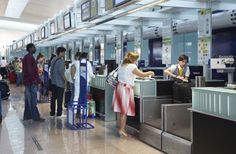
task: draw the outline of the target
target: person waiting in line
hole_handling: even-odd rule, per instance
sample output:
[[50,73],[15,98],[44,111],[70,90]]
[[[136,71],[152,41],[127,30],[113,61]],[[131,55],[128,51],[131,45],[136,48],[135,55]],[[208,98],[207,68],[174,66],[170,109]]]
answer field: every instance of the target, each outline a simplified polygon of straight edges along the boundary
[[[84,52],[83,51],[80,55],[80,59],[74,62],[75,69],[74,78],[74,98],[73,100],[74,104],[77,104],[79,100],[80,94],[80,84],[82,84],[82,82],[80,82],[80,63],[86,63],[87,71],[87,86],[89,81],[90,83],[91,78],[94,78],[95,76],[93,72],[92,66],[90,62],[88,61],[87,60],[87,56],[88,54]],[[72,71],[72,77],[73,75],[73,69]],[[77,112],[77,116],[79,113],[80,112]]]
[[139,59],[139,54],[136,52],[128,52],[123,61],[121,65],[118,69],[117,71],[118,75],[118,83],[115,89],[113,97],[113,104],[112,102],[114,112],[117,112],[119,118],[118,121],[118,134],[120,137],[123,136],[127,137],[128,135],[126,131],[125,132],[126,122],[127,116],[135,116],[135,110],[134,93],[133,89],[134,85],[134,81],[136,77],[136,76],[144,78],[144,77],[148,77],[156,75],[152,71],[144,72],[138,69],[136,64],[138,57]]
[[2,59],[0,61],[0,66],[1,68],[0,69],[1,75],[3,79],[7,79],[7,72],[6,65],[7,67],[7,62],[5,58],[6,57],[2,57]]
[[25,107],[23,120],[33,119],[35,121],[39,121],[41,122],[45,120],[46,119],[41,118],[37,107],[37,86],[42,83],[41,82],[37,70],[37,64],[35,59],[32,55],[36,52],[36,48],[34,44],[33,43],[29,43],[26,47],[28,54],[23,57],[22,64],[23,82],[25,86]]
[[[1,96],[1,90],[0,92],[0,125],[2,122],[2,109]],[[1,75],[0,76],[2,79]]]
[[51,63],[54,57],[56,57],[56,55],[55,54],[51,54],[51,56],[48,63],[48,85],[47,89],[48,91],[48,102],[51,102],[52,86],[51,81],[51,72],[50,74]]
[[69,67],[67,74],[68,72],[68,77],[70,81],[70,86],[71,94],[70,101],[73,101],[74,97],[74,90],[75,92],[74,87],[74,78],[76,70],[75,63],[76,60],[77,62],[80,58],[80,56],[81,52],[77,51],[79,52],[76,52],[75,57],[73,58],[75,58],[73,62],[72,61],[72,65],[71,63]]
[[23,81],[22,76],[22,62],[21,58],[20,60],[17,58],[14,64],[15,66],[14,65],[16,76],[16,86],[18,86],[22,84],[22,79]]
[[187,83],[190,73],[189,67],[187,66],[188,60],[188,56],[184,54],[183,54],[179,56],[178,60],[178,64],[172,65],[170,67],[165,70],[164,69],[164,73],[174,79],[178,79],[184,81],[186,81]]
[[64,47],[58,47],[56,50],[56,52],[57,56],[53,58],[50,68],[51,77],[52,91],[51,101],[50,110],[50,116],[55,116],[55,101],[57,101],[57,117],[62,116],[62,105],[64,93],[64,90],[66,86],[66,79],[64,74],[65,72],[65,65],[64,58],[66,50]]
[[38,73],[41,80],[42,81],[39,87],[37,94],[37,99],[39,103],[41,101],[44,100],[45,93],[44,82],[43,83],[44,79],[44,71],[43,67],[45,62],[45,58],[43,54],[41,53],[40,52],[37,56],[36,60],[37,60]]

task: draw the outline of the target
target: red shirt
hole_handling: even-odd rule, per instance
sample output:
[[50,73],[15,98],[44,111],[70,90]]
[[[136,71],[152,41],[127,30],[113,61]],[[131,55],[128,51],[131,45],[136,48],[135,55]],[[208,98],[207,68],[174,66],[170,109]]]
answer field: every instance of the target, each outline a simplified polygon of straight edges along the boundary
[[29,54],[25,55],[22,61],[23,66],[22,68],[23,78],[23,82],[25,86],[28,86],[32,84],[40,84],[41,82],[40,77],[39,79],[37,64],[35,58],[31,55],[33,54]]

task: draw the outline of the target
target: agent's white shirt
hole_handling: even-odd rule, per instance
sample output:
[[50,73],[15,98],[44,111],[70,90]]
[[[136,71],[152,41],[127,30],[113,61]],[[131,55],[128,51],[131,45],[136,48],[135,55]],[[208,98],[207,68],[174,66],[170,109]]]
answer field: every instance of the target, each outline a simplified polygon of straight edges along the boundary
[[[177,68],[177,66],[179,70],[180,69],[180,65],[179,64],[175,65],[177,64],[173,65],[170,66],[171,72],[171,73],[175,73],[175,71]],[[188,67],[187,65],[186,71],[184,75],[184,76],[189,77],[190,73],[189,65]],[[177,76],[180,74],[175,74]]]

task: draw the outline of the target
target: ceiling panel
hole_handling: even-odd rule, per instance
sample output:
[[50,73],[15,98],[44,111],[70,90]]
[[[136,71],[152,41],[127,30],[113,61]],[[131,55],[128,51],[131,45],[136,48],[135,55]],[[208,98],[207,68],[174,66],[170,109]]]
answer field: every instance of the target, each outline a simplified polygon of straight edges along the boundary
[[[40,24],[47,20],[48,18],[52,18],[57,12],[58,14],[60,10],[66,10],[67,8],[67,6],[69,6],[73,5],[73,0],[30,0],[26,6],[24,10],[21,15],[21,16],[18,20],[25,22],[26,21],[30,23],[36,24]],[[9,0],[0,0],[0,16],[4,16],[7,5]]]
[[8,0],[0,0],[0,16],[4,16],[5,12],[8,2]]

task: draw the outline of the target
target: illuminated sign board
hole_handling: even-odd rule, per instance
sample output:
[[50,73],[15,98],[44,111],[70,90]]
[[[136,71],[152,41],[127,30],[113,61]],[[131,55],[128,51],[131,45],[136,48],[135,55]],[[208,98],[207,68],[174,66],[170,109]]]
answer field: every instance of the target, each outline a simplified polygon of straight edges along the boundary
[[81,5],[81,20],[84,21],[85,21],[91,18],[91,1],[90,0],[85,2]]
[[70,12],[66,14],[63,16],[63,22],[64,28],[65,30],[71,28],[71,13]]

